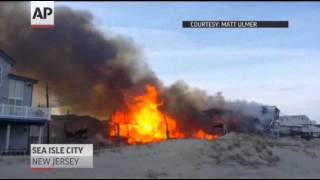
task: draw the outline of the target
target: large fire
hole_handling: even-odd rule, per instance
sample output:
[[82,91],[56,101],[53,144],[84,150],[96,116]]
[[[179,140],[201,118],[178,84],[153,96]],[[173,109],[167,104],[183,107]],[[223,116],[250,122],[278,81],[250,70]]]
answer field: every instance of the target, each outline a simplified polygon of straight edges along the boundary
[[[158,91],[154,86],[150,85],[146,85],[146,90],[145,94],[128,98],[132,101],[129,101],[127,98],[126,103],[128,110],[127,112],[118,111],[114,112],[111,118],[112,128],[109,129],[109,135],[113,137],[120,137],[127,140],[128,145],[129,144],[145,143],[161,141],[172,138],[174,139],[183,138],[188,138],[185,133],[181,132],[177,126],[175,119],[164,113],[159,110],[159,107],[163,105],[163,101],[158,101]],[[211,140],[216,138],[216,135],[207,134],[202,130],[198,130],[198,131],[191,136],[191,137]]]

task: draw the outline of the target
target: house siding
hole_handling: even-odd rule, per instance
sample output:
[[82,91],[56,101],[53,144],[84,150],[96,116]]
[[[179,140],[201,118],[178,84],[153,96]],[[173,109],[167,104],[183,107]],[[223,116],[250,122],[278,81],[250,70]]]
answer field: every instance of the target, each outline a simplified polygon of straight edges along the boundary
[[16,150],[23,150],[27,151],[28,143],[28,126],[26,125],[20,124],[16,124],[13,126],[11,126],[11,132],[15,132],[10,134],[10,141],[13,143],[10,143],[9,149]]
[[25,85],[24,90],[23,105],[26,106],[32,106],[32,96],[33,86],[30,84],[29,86],[28,83],[24,83]]
[[11,65],[0,56],[0,65],[2,69],[1,77],[0,90],[0,104],[8,104],[9,85],[9,82],[8,75],[11,69]]

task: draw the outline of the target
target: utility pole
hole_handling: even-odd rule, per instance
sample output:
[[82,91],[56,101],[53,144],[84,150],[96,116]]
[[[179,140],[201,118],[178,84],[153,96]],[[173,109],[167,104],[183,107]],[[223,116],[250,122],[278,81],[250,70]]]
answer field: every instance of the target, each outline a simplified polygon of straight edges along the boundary
[[166,137],[168,141],[170,138],[170,133],[168,125],[167,119],[165,115],[163,115],[165,121],[166,129]]
[[120,134],[120,124],[118,123],[116,123],[117,134],[117,138],[116,142],[117,140],[117,145],[119,145],[121,140],[120,137],[121,139]]
[[[49,91],[48,82],[46,82],[46,107],[49,108]],[[47,124],[47,144],[50,144],[50,121],[48,121]]]

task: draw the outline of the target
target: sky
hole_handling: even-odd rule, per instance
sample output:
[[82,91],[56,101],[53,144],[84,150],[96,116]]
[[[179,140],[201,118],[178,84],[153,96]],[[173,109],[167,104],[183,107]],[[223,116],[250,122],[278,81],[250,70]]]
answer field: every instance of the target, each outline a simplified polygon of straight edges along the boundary
[[[65,5],[77,10],[88,10],[93,14],[95,25],[107,35],[113,34],[125,36],[132,39],[143,51],[145,60],[160,79],[168,86],[178,80],[182,80],[195,87],[207,90],[210,95],[221,91],[227,100],[244,100],[278,106],[282,113],[290,115],[305,114],[313,120],[320,122],[320,95],[318,91],[320,87],[320,20],[320,2],[56,2],[56,6]],[[289,28],[233,29],[182,29],[182,20],[282,20],[289,21]]]

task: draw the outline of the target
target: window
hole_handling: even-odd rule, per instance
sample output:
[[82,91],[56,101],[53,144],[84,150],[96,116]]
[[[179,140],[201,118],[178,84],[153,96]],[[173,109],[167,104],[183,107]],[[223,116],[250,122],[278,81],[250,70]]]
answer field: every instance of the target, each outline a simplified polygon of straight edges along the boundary
[[263,106],[262,109],[262,114],[267,114],[268,112],[268,111],[267,107]]
[[9,83],[9,104],[14,105],[21,106],[23,101],[24,86],[24,82],[15,80],[10,80]]

